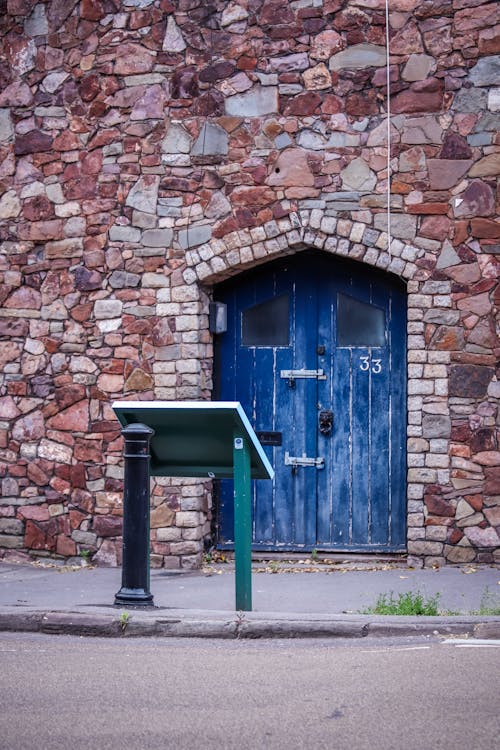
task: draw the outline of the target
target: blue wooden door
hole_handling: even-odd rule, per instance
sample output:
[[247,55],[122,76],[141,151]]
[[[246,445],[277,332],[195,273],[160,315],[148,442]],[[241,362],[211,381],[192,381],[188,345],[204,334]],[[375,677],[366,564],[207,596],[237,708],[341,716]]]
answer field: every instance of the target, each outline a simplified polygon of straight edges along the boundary
[[[304,253],[267,265],[218,287],[214,298],[227,304],[227,332],[216,336],[215,363],[215,396],[222,400],[239,400],[259,435],[276,473],[275,480],[253,482],[253,545],[256,550],[296,550],[395,551],[405,549],[406,531],[405,497],[406,379],[405,353],[406,305],[402,285],[374,269],[313,253]],[[233,483],[224,479],[217,488],[218,546],[229,549],[233,544]]]

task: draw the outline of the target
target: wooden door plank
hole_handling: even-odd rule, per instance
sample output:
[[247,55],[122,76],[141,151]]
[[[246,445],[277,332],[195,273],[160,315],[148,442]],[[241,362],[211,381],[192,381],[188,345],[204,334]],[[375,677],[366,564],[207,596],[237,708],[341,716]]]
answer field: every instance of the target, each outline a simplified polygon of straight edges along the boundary
[[370,485],[370,468],[368,460],[370,446],[369,442],[371,430],[370,387],[370,373],[369,369],[370,355],[370,349],[358,347],[352,350],[351,363],[351,392],[352,412],[351,418],[352,472],[352,544],[367,544],[369,523],[368,504]]
[[[276,347],[267,346],[253,348],[255,360],[253,373],[247,373],[246,377],[253,377],[254,383],[254,400],[252,405],[251,420],[254,429],[268,431],[279,431],[276,422]],[[255,481],[253,489],[253,537],[254,543],[273,546],[276,542],[275,531],[275,510],[274,506],[275,482]],[[275,273],[261,277],[255,281],[254,294],[258,304],[272,299],[281,294],[283,290],[277,287]],[[266,445],[264,449],[273,466],[276,465],[276,449]]]
[[275,405],[275,428],[282,433],[282,445],[275,449],[275,472],[273,507],[275,530],[275,549],[294,547],[294,479],[289,468],[285,466],[285,452],[295,450],[297,437],[294,415],[294,402],[291,396],[287,381],[280,377],[281,370],[288,370],[293,369],[293,343],[296,333],[296,317],[294,293],[294,285],[295,273],[291,265],[287,265],[276,272],[276,288],[279,293],[287,293],[289,297],[289,346],[276,348],[275,385],[276,398]]
[[[296,320],[293,369],[315,369],[316,361],[316,348],[318,319],[317,314],[317,299],[315,275],[311,267],[306,267],[297,272],[295,288],[295,316]],[[317,378],[300,378],[295,381],[295,388],[290,389],[290,395],[293,400],[295,429],[297,437],[294,456],[316,458],[317,444],[316,418],[317,408]],[[294,514],[295,526],[294,541],[299,546],[312,547],[316,541],[316,512],[317,474],[319,470],[313,466],[299,466],[294,475]]]
[[[325,461],[325,468],[317,473],[317,524],[316,541],[319,546],[326,546],[334,544],[333,533],[333,502],[334,486],[337,481],[334,452],[335,438],[335,433],[337,429],[337,417],[334,400],[335,324],[336,297],[335,288],[328,277],[325,269],[319,269],[318,284],[318,343],[317,367],[325,372],[326,380],[318,380],[318,401],[316,413],[317,449],[317,455],[323,457]],[[319,413],[324,410],[329,410],[333,412],[333,425],[330,435],[323,435],[319,429]]]
[[351,350],[338,348],[335,352],[334,357],[333,409],[335,414],[333,449],[333,460],[331,469],[333,493],[332,502],[332,510],[333,532],[332,541],[335,546],[346,549],[352,544],[352,529],[351,525],[353,496],[352,479],[351,427],[353,406],[352,401],[351,372]]
[[370,286],[370,300],[373,305],[384,311],[386,344],[382,347],[372,347],[370,353],[370,400],[371,404],[369,464],[370,470],[369,524],[368,543],[375,546],[390,545],[390,486],[389,482],[390,464],[390,366],[388,329],[390,325],[388,293],[386,288],[372,282]]

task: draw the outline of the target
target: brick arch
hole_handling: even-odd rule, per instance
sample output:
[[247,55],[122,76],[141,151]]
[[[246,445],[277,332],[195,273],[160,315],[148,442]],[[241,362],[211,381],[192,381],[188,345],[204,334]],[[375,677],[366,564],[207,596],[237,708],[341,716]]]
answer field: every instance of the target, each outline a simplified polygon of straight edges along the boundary
[[184,273],[186,283],[196,283],[210,287],[229,277],[281,256],[312,248],[322,250],[327,253],[357,261],[394,274],[406,282],[413,280],[418,270],[421,278],[422,272],[415,261],[425,255],[425,251],[397,239],[392,239],[389,253],[387,234],[369,227],[362,223],[328,217],[317,209],[299,211],[281,219],[270,221],[258,227],[236,231],[187,251],[186,258],[188,267]]
[[434,281],[430,278],[436,261],[426,250],[393,238],[389,254],[387,234],[371,228],[361,223],[325,217],[322,211],[313,209],[291,214],[284,218],[268,222],[259,227],[232,233],[187,251],[186,258],[188,266],[184,272],[184,282],[204,290],[207,302],[214,286],[226,279],[283,256],[309,249],[318,249],[334,256],[347,258],[395,275],[406,283],[408,307],[407,338],[407,463],[408,559],[414,566],[442,564],[442,542],[437,540],[436,531],[429,535],[425,526],[424,505],[426,494],[433,486],[447,484],[450,478],[449,447],[451,427],[448,393],[450,351],[431,352],[424,338],[424,320],[428,309],[448,308],[451,289],[450,281]]

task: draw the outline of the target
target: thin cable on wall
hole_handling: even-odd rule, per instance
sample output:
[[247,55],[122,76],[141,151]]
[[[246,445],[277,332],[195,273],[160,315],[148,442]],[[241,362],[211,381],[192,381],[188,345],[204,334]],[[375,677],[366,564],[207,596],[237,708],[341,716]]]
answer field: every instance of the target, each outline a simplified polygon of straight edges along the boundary
[[386,112],[387,134],[387,225],[388,247],[389,256],[391,254],[391,245],[392,241],[391,234],[391,116],[390,93],[390,39],[389,16],[389,0],[385,0],[386,43],[386,74],[387,96]]

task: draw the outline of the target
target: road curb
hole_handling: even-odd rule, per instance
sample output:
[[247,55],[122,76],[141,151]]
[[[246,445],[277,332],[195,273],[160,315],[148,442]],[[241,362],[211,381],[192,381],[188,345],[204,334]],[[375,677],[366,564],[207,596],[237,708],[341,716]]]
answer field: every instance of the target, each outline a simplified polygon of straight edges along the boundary
[[339,617],[311,619],[247,618],[239,613],[232,617],[206,619],[181,616],[164,617],[146,616],[142,613],[127,613],[127,619],[122,615],[93,613],[49,611],[45,612],[0,612],[0,631],[21,632],[37,632],[53,635],[71,635],[92,637],[162,637],[228,639],[326,638],[402,637],[448,635],[500,640],[500,618],[489,619],[469,618],[430,618],[396,620],[392,618],[372,620],[369,615],[345,619]]
[[388,637],[402,636],[407,637],[423,635],[458,635],[469,636],[474,635],[476,623],[464,621],[456,622],[426,622],[403,622],[399,623],[389,622],[373,622],[368,625],[367,631],[367,635],[373,637],[383,636]]
[[114,637],[121,635],[123,628],[119,620],[105,615],[58,612],[49,612],[42,616],[40,631],[46,634],[69,634],[81,636]]
[[344,621],[340,620],[322,620],[314,621],[296,619],[298,620],[244,620],[239,624],[237,638],[255,639],[265,638],[361,638],[366,636],[368,623],[355,620]]
[[22,615],[17,613],[0,613],[0,631],[33,632],[39,632],[41,629],[41,622],[43,615],[42,613],[23,613]]
[[495,621],[491,621],[480,623],[478,623],[474,631],[475,637],[483,639],[500,639],[500,619]]

